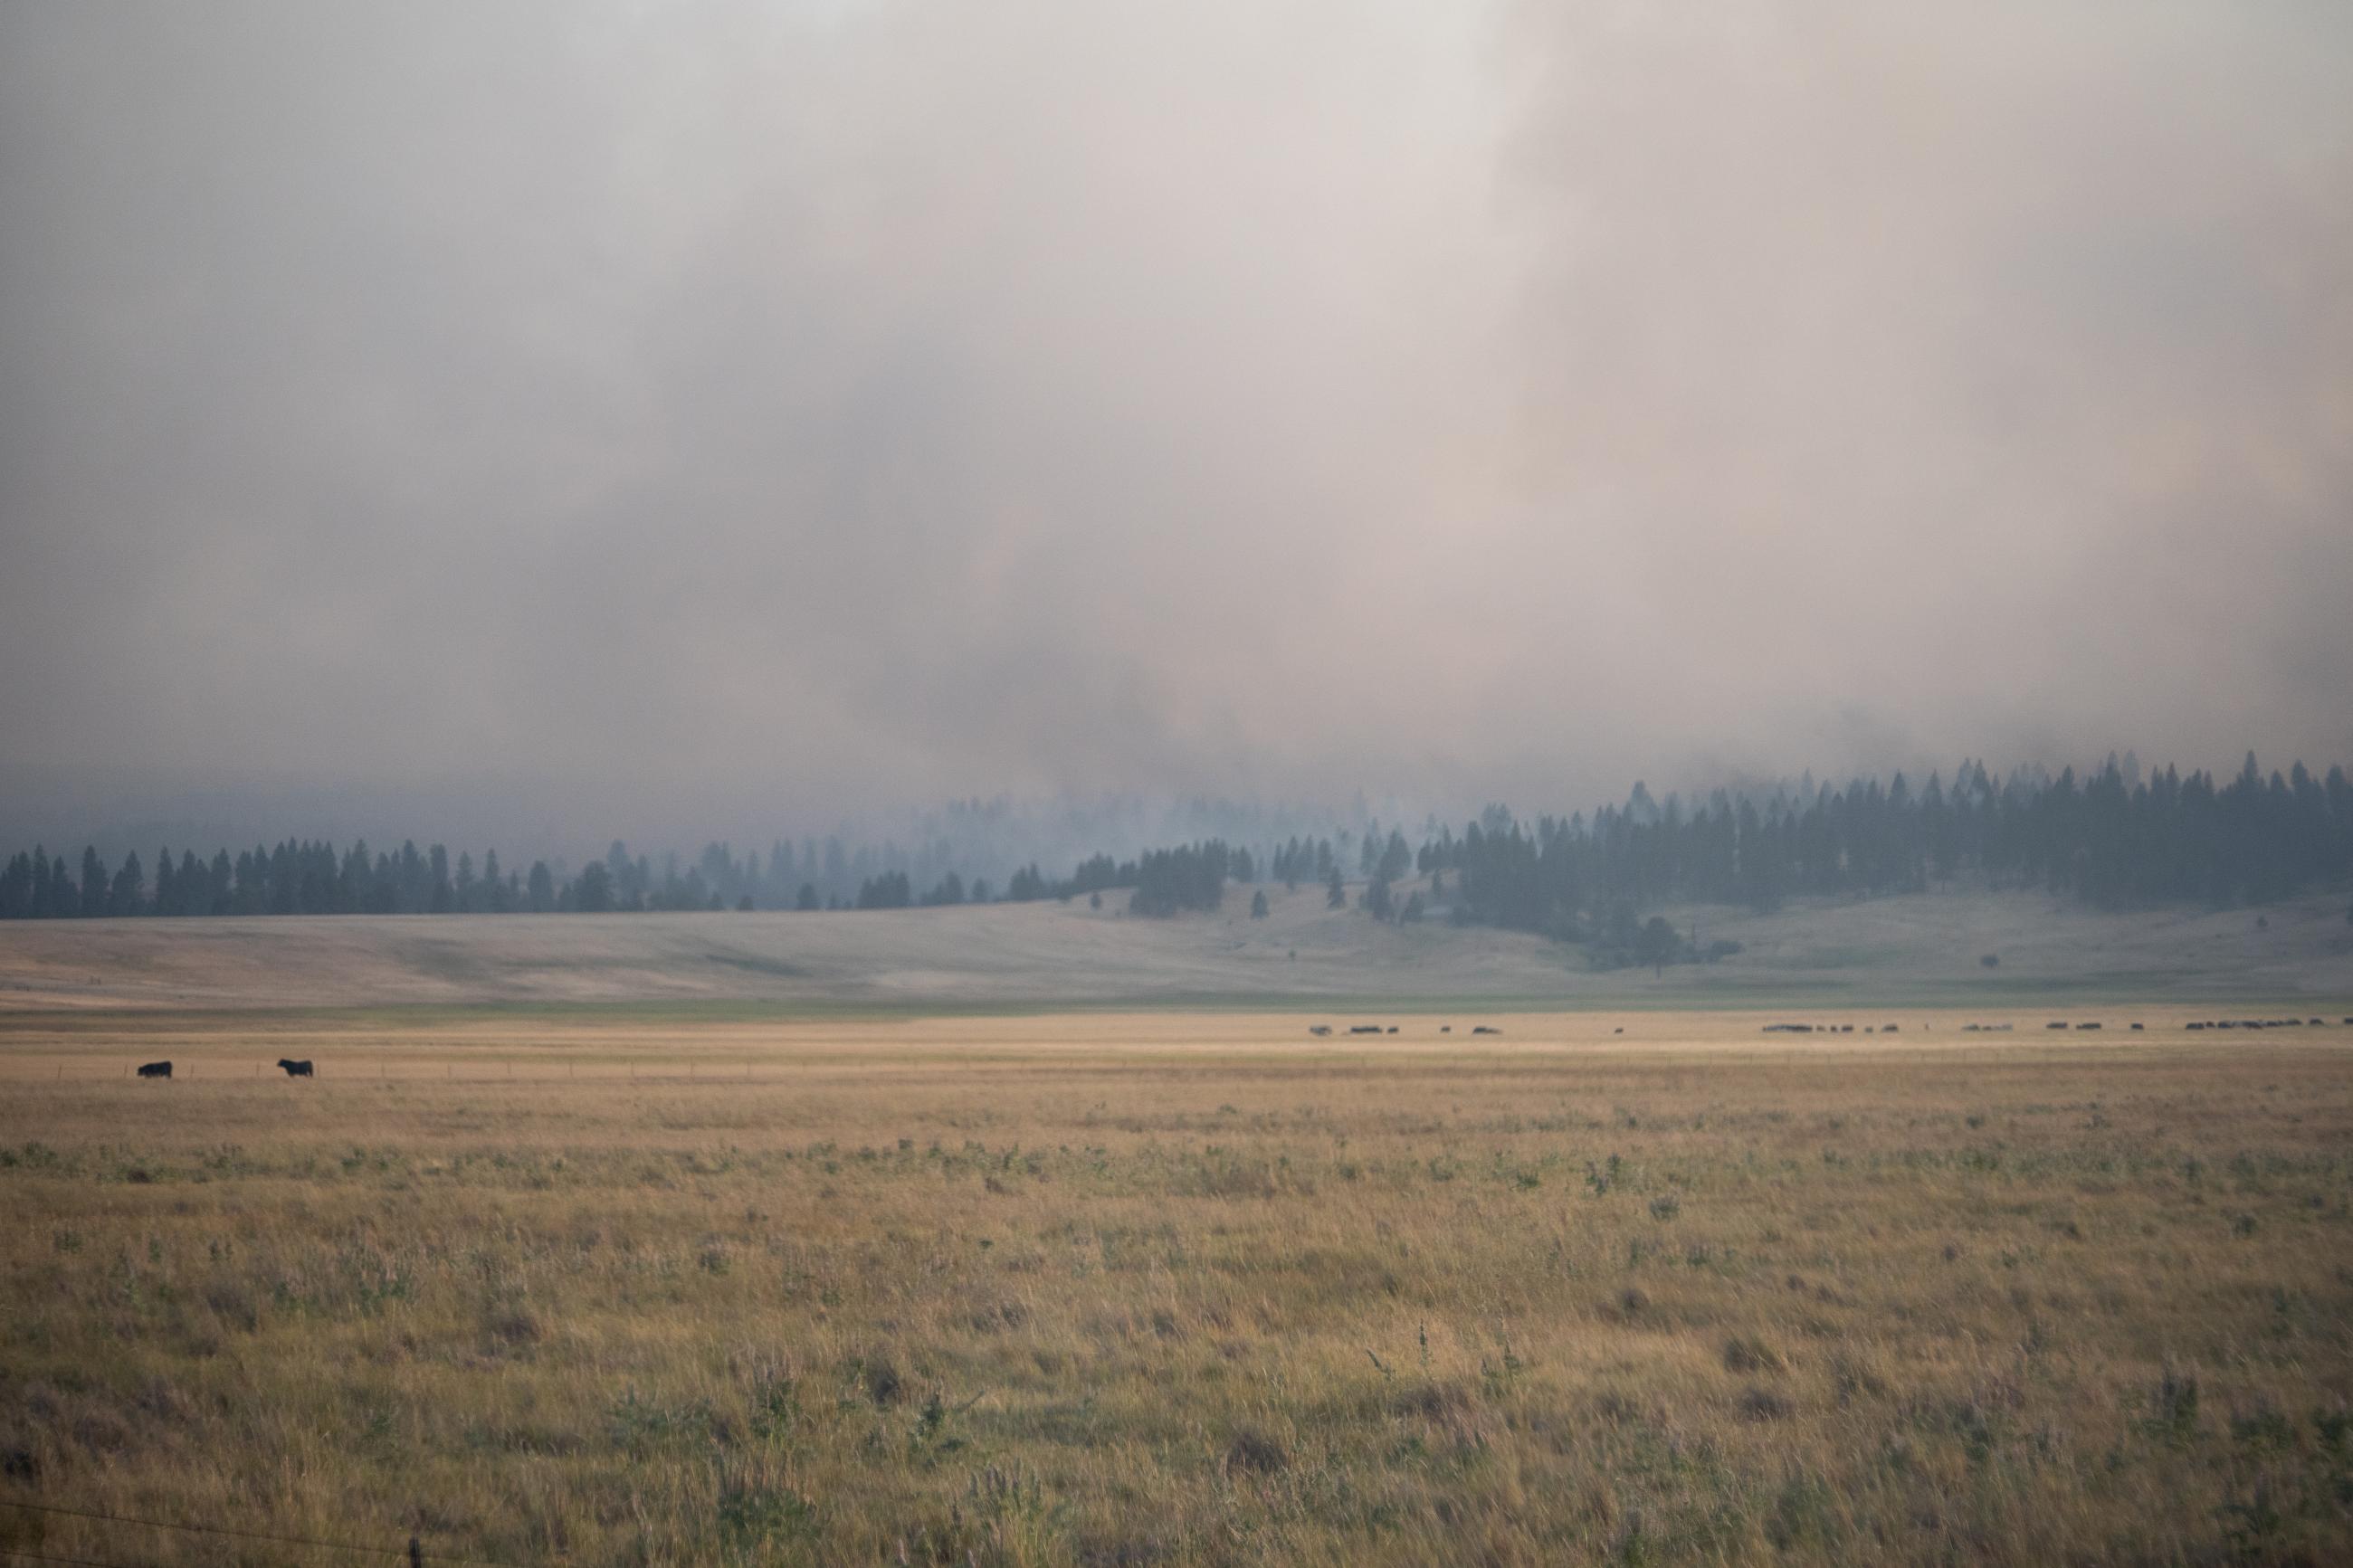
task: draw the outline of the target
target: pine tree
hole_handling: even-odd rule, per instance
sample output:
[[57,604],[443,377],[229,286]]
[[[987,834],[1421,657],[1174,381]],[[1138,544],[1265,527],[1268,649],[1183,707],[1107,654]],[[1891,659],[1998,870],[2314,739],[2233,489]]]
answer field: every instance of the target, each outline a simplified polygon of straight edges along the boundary
[[142,866],[134,849],[129,853],[121,868],[114,877],[108,897],[108,912],[119,918],[141,914],[144,900]]

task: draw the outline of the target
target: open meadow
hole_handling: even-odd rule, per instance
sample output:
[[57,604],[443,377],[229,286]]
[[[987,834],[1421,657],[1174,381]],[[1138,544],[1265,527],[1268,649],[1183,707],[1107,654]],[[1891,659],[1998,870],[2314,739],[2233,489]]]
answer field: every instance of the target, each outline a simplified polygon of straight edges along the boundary
[[[2353,1026],[2191,1035],[2165,1009],[1841,1014],[1854,1034],[1767,1037],[1753,1013],[1405,1016],[1191,1013],[778,1020],[675,1013],[17,1014],[0,1026],[0,1547],[109,1563],[327,1563],[353,1553],[119,1518],[510,1563],[2328,1563],[2353,1552]],[[131,1064],[166,1057],[172,1082],[136,1081]],[[278,1074],[279,1056],[315,1059],[314,1081]]]

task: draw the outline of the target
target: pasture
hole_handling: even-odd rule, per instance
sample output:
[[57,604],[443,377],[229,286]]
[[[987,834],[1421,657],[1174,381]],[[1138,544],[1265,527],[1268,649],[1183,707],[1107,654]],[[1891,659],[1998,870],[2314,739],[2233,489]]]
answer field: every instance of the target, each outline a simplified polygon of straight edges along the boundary
[[[2353,1029],[2337,1024],[2242,1037],[2184,1033],[2196,1005],[2102,1009],[1546,1015],[1204,1012],[785,1020],[685,1012],[38,1013],[0,1022],[0,1549],[142,1565],[359,1562],[325,1548],[26,1510],[26,1502],[123,1518],[510,1563],[2338,1563],[2353,1552]],[[1853,1035],[1763,1036],[1783,1016],[1855,1023]],[[2045,1034],[2053,1017],[2106,1020],[2103,1033]],[[168,1058],[171,1082],[130,1074]]]

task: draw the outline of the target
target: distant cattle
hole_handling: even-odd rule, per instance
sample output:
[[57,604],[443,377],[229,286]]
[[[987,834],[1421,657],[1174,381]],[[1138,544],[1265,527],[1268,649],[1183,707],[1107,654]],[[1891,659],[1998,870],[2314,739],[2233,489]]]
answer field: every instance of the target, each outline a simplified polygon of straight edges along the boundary
[[1330,1035],[1331,1029],[1329,1026],[1324,1025],[1312,1026],[1310,1031],[1312,1035],[1321,1037]]
[[142,1079],[170,1079],[173,1075],[173,1064],[166,1060],[141,1065],[137,1069],[137,1076]]
[[1485,1026],[1476,1026],[1472,1032],[1475,1035],[1498,1035],[1502,1032],[1496,1027]]
[[1350,1031],[1351,1035],[1378,1035],[1383,1032],[1382,1026],[1376,1025],[1358,1025],[1351,1026]]
[[2129,1025],[2129,1029],[2133,1031],[2142,1031],[2145,1026],[2139,1022],[2134,1022]]
[[277,1063],[289,1078],[307,1078],[314,1076],[313,1063],[307,1059],[299,1060],[281,1058]]

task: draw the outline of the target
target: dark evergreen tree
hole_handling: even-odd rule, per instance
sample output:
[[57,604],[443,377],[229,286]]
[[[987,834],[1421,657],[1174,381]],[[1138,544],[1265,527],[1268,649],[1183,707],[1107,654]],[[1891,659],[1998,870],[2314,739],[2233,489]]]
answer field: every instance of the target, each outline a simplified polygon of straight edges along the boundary
[[142,914],[144,903],[143,871],[135,849],[127,855],[123,865],[112,879],[108,895],[108,913],[119,917]]
[[572,909],[580,913],[598,913],[610,911],[613,905],[613,879],[606,864],[600,861],[592,861],[583,870],[573,886]]

